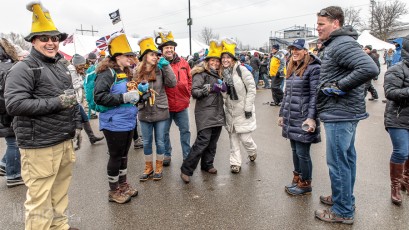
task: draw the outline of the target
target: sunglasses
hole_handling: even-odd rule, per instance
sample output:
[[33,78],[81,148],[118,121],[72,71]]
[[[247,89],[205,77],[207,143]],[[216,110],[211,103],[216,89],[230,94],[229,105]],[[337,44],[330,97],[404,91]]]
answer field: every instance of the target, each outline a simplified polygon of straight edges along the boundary
[[327,11],[324,9],[317,13],[318,17],[319,16],[327,17],[328,16],[334,19],[335,19],[335,17]]
[[59,42],[60,38],[59,36],[53,36],[41,35],[36,37],[42,42],[47,42],[51,39],[52,42]]

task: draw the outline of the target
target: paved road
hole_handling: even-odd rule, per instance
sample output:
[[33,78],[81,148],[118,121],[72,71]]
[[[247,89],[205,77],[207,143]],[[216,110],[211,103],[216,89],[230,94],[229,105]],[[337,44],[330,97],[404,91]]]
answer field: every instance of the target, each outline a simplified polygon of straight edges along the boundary
[[[356,140],[356,144],[358,155],[355,193],[357,209],[354,226],[328,224],[314,219],[313,210],[325,208],[319,201],[319,196],[330,194],[330,184],[325,156],[325,134],[323,133],[323,142],[312,146],[313,174],[313,194],[300,197],[293,197],[285,194],[284,187],[292,178],[292,159],[289,141],[281,137],[281,131],[276,122],[279,108],[262,104],[271,100],[271,91],[261,89],[257,94],[256,104],[258,128],[253,136],[258,146],[258,157],[255,163],[250,163],[244,154],[244,162],[241,174],[235,175],[229,172],[229,141],[227,132],[223,129],[219,142],[215,163],[218,174],[212,175],[196,170],[190,184],[184,184],[179,177],[182,160],[178,134],[176,128],[172,127],[174,156],[170,167],[165,168],[163,180],[155,182],[151,180],[142,183],[137,180],[144,168],[143,151],[130,149],[128,167],[130,183],[139,189],[140,194],[129,203],[124,205],[113,204],[107,201],[108,186],[106,172],[106,165],[108,157],[105,142],[91,146],[85,137],[83,147],[77,154],[77,162],[74,169],[74,174],[69,193],[70,201],[68,213],[71,225],[83,229],[274,229],[409,229],[409,196],[404,195],[402,207],[397,207],[391,204],[389,196],[389,162],[391,147],[389,138],[383,127],[383,114],[385,105],[380,101],[366,103],[371,117],[359,123]],[[24,229],[24,212],[23,205],[26,190],[24,186],[8,189],[4,179],[0,179],[0,229]],[[196,136],[192,105],[191,116],[192,144]],[[374,84],[383,99],[382,80]],[[1,138],[0,152],[4,152],[5,144]],[[94,119],[92,123],[95,130],[99,124]]]

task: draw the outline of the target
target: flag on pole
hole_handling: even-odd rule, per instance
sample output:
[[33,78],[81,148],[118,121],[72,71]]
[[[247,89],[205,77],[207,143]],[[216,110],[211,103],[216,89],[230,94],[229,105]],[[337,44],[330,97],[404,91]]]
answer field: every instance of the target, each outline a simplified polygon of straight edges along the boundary
[[74,34],[71,35],[66,38],[66,40],[64,40],[63,45],[64,46],[67,44],[73,43],[74,41]]
[[109,14],[110,18],[112,21],[113,25],[114,25],[121,21],[119,10],[119,9]]

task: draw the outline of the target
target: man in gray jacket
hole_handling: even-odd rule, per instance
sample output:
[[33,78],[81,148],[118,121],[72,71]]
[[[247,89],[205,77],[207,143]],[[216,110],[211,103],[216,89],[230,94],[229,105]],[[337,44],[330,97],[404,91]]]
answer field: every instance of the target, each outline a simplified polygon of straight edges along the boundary
[[356,40],[359,34],[350,26],[343,26],[344,20],[344,14],[341,8],[336,6],[331,6],[321,10],[317,15],[317,29],[320,39],[323,43],[322,60],[320,78],[320,83],[317,89],[317,111],[320,119],[324,124],[326,136],[326,145],[327,163],[331,181],[332,195],[319,197],[321,202],[333,207],[327,209],[315,211],[315,216],[320,220],[333,223],[354,224],[355,198],[353,193],[356,171],[356,153],[354,145],[356,128],[359,121],[368,117],[366,110],[364,96],[364,83],[380,73],[373,60],[364,52]]
[[52,21],[48,12],[43,12],[40,2],[31,2],[26,7],[34,13],[32,31],[24,40],[32,43],[31,53],[26,59],[14,65],[6,79],[5,90],[5,101],[8,114],[14,116],[13,125],[21,155],[21,175],[28,188],[25,205],[26,212],[25,229],[75,229],[69,227],[67,217],[64,213],[68,205],[68,198],[67,194],[72,175],[72,170],[75,159],[75,154],[73,150],[73,143],[71,139],[75,137],[80,141],[81,119],[73,88],[70,74],[67,68],[59,61],[63,57],[58,52],[60,42],[67,38],[67,34],[59,32]]

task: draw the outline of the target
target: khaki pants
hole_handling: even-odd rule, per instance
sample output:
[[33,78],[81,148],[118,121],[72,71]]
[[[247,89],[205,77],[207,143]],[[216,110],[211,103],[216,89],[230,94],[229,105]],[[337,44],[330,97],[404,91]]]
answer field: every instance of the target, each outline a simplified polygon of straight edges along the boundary
[[240,142],[242,143],[247,152],[248,156],[252,156],[257,153],[257,146],[253,140],[251,134],[251,132],[245,133],[237,133],[234,131],[231,133],[229,133],[230,145],[230,165],[234,165],[241,166],[242,162],[240,150]]
[[54,229],[65,230],[69,229],[68,218],[64,213],[68,205],[68,196],[67,194],[72,175],[72,168],[75,161],[75,155],[73,148],[72,140],[68,140],[51,147],[35,149],[20,149],[21,157],[21,174],[26,186],[28,187],[25,205],[26,212],[25,227],[26,230],[43,230]]

